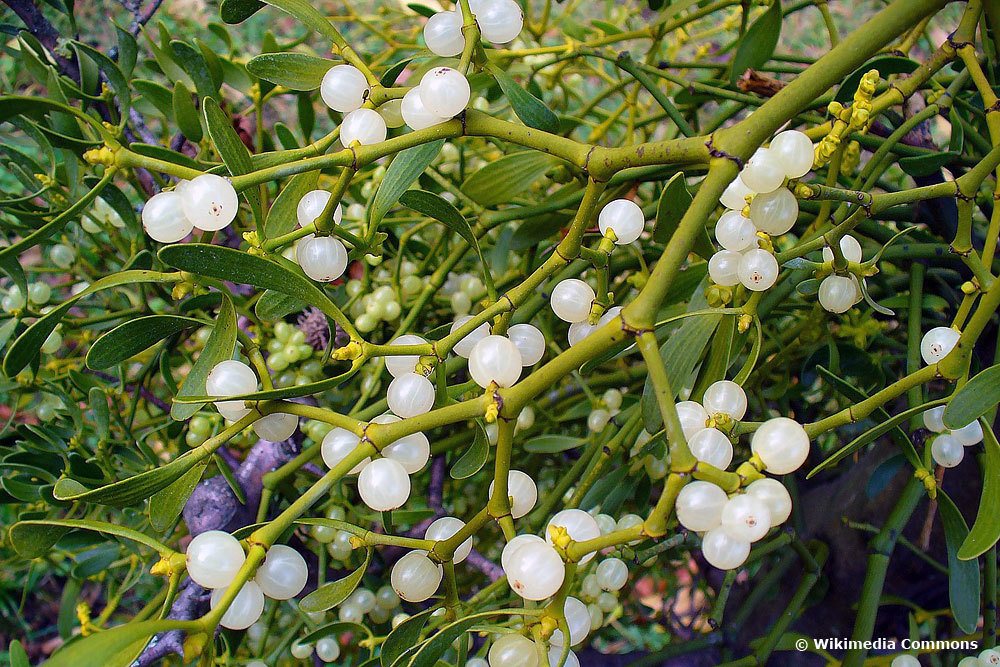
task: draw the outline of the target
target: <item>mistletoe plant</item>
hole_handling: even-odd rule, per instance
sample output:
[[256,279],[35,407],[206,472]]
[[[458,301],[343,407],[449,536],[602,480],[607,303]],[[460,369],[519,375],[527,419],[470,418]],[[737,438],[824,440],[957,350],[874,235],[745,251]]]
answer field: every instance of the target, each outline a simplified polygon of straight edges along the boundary
[[[349,665],[522,667],[610,663],[609,653],[644,653],[636,665],[702,652],[712,664],[768,665],[804,634],[831,628],[857,640],[835,659],[861,666],[875,638],[962,639],[985,652],[889,645],[871,664],[920,664],[914,654],[936,652],[934,664],[995,664],[1000,447],[990,427],[1000,395],[995,317],[1000,301],[1000,103],[997,92],[1000,11],[997,0],[894,0],[841,35],[837,3],[731,0],[631,3],[469,0],[439,6],[263,0],[222,0],[219,23],[150,24],[159,3],[124,2],[128,25],[78,38],[82,17],[72,3],[4,0],[22,25],[6,45],[17,91],[0,97],[4,160],[2,365],[3,429],[4,605],[12,665],[286,664],[306,660]],[[914,553],[944,594],[901,593],[889,564]],[[872,533],[869,555],[828,536],[818,513],[834,503],[854,535]],[[794,52],[806,18],[823,27],[819,59]],[[910,605],[910,626],[877,614],[890,594]],[[909,540],[902,533],[926,499],[923,533]],[[41,609],[57,584],[60,610],[48,621]],[[249,54],[232,35],[258,30]],[[844,610],[811,623],[811,608]],[[804,649],[835,661],[817,641]],[[857,578],[837,577],[856,562]]]

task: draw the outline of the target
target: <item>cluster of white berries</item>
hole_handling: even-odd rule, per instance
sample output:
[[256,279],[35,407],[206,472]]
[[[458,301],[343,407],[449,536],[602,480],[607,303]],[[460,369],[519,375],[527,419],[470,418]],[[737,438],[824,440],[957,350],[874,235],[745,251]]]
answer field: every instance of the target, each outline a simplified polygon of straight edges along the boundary
[[[258,620],[263,610],[265,596],[277,600],[291,599],[300,593],[306,584],[308,572],[305,560],[296,550],[284,545],[274,545],[268,549],[264,562],[258,568],[253,579],[244,584],[221,619],[221,625],[229,629],[240,630],[247,629]],[[192,580],[199,585],[212,590],[210,605],[215,608],[245,562],[245,554],[238,540],[226,532],[215,530],[202,533],[192,539],[186,550],[186,563],[187,571]]]
[[215,231],[225,228],[235,219],[239,206],[238,196],[231,182],[224,177],[209,173],[200,175],[190,181],[182,180],[171,190],[158,193],[147,201],[141,213],[142,224],[146,232],[153,240],[163,243],[175,243],[183,239],[196,228],[203,231]]
[[[847,275],[830,274],[821,281],[818,292],[818,300],[822,307],[828,311],[837,314],[844,313],[864,298],[857,276],[851,274]],[[839,246],[844,257],[848,262],[861,263],[863,256],[862,247],[856,238],[850,235],[844,235],[839,242]],[[823,258],[825,262],[832,262],[834,258],[833,251],[829,248],[823,248]]]
[[[308,660],[315,653],[316,657],[322,662],[327,663],[333,663],[341,656],[341,649],[340,645],[335,637],[323,637],[315,642],[314,644],[297,641],[293,642],[289,648],[290,655],[299,660]],[[255,667],[259,663],[255,662],[248,663],[247,667]],[[266,663],[259,662],[260,667],[267,667]]]
[[320,87],[321,98],[330,109],[345,114],[340,127],[340,141],[346,148],[356,142],[361,145],[369,145],[379,143],[385,140],[387,135],[387,122],[380,113],[372,109],[362,108],[370,92],[369,83],[363,72],[352,65],[342,64],[331,67],[325,74]]
[[435,67],[424,74],[418,85],[408,91],[402,99],[400,110],[404,122],[413,130],[422,130],[444,122],[458,115],[466,108],[471,98],[471,86],[463,73],[450,67]]
[[[992,667],[1000,665],[1000,652],[996,649],[985,649],[976,656],[968,656],[963,658],[957,663],[957,667]],[[921,667],[921,663],[917,657],[907,654],[903,654],[894,658],[891,663],[890,667]]]
[[[523,26],[523,16],[520,6],[513,0],[470,0],[469,4],[484,39],[497,44],[505,44],[514,40],[519,34]],[[424,39],[429,50],[436,55],[443,57],[453,57],[461,54],[465,46],[465,38],[463,32],[463,17],[461,11],[457,9],[453,11],[444,11],[436,13],[427,20],[423,32]]]
[[[216,365],[210,372],[206,380],[206,392],[208,396],[221,397],[247,395],[256,392],[258,388],[258,378],[254,371],[246,364],[237,360],[226,360]],[[261,439],[276,442],[280,442],[288,439],[294,434],[298,426],[298,416],[284,413],[273,413],[262,417],[254,422],[253,429]],[[215,407],[224,418],[231,422],[239,421],[251,412],[251,408],[246,407],[245,401],[215,401]]]
[[779,268],[773,253],[758,246],[758,231],[771,236],[783,235],[794,226],[798,213],[798,202],[790,190],[783,186],[786,178],[799,178],[809,172],[813,163],[813,145],[807,136],[800,131],[788,130],[775,135],[768,148],[759,148],[747,162],[741,172],[721,195],[720,202],[727,209],[716,224],[715,232],[717,240],[723,249],[709,260],[709,273],[713,281],[720,286],[733,286],[741,284],[750,291],[762,291],[771,287],[777,279]]
[[958,429],[948,429],[943,422],[944,406],[940,406],[923,412],[923,421],[926,428],[933,433],[937,434],[931,444],[931,451],[934,461],[943,467],[948,468],[957,466],[963,460],[965,447],[969,447],[979,444],[984,438],[983,428],[978,420],[972,422]]
[[[348,263],[348,251],[339,239],[329,235],[321,236],[310,234],[299,240],[296,246],[295,254],[296,260],[306,275],[319,282],[330,282],[341,277],[346,270]],[[314,190],[305,194],[298,203],[296,212],[299,225],[303,227],[312,223],[321,215],[329,203],[332,196],[330,192],[323,190]],[[341,206],[338,202],[334,210],[332,220],[333,224],[340,224],[343,216]]]
[[[676,512],[679,523],[689,530],[702,534],[702,554],[710,564],[721,569],[733,569],[743,564],[749,554],[752,543],[764,537],[770,530],[786,521],[792,509],[790,496],[784,486],[774,478],[754,480],[743,492],[729,497],[722,488],[708,481],[693,481],[682,489],[676,501]],[[723,471],[730,466],[735,455],[729,435],[714,426],[724,422],[737,422],[745,416],[748,402],[743,388],[727,379],[712,384],[705,392],[702,404],[686,400],[676,405],[685,438],[693,455],[699,460]],[[771,473],[781,475],[794,472],[806,461],[809,449],[809,438],[802,426],[792,419],[779,417],[764,422],[755,432],[751,441],[751,450]]]

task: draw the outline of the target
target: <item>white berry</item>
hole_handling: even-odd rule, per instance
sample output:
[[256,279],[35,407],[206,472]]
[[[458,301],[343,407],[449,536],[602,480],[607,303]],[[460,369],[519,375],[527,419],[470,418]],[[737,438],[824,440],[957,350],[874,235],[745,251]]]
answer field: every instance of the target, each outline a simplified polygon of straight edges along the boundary
[[443,576],[443,570],[441,566],[435,563],[422,551],[411,551],[405,555],[393,565],[390,577],[392,587],[399,597],[410,602],[422,602],[432,596],[439,586]]
[[523,26],[523,14],[519,5],[513,0],[485,0],[474,12],[483,37],[488,41],[498,44],[503,44],[513,41],[520,33]]
[[433,383],[422,375],[410,372],[395,377],[389,385],[387,392],[387,400],[389,409],[395,414],[403,418],[413,417],[430,411],[434,404],[435,394]]
[[553,547],[546,543],[532,541],[521,544],[508,556],[505,570],[512,590],[526,600],[542,600],[556,594],[565,577],[565,566],[560,556]]
[[352,65],[343,64],[336,65],[326,72],[322,81],[320,88],[321,97],[329,108],[342,113],[348,113],[359,109],[363,104],[368,92],[368,82],[363,73]]
[[[264,603],[264,595],[259,585],[253,581],[248,581],[242,587],[227,610],[223,615],[219,625],[223,627],[234,630],[245,630],[255,623],[260,617],[263,611]],[[218,588],[211,593],[210,606],[213,610],[226,592],[226,588]]]
[[[839,244],[843,255],[848,262],[861,263],[863,258],[863,251],[859,241],[854,237],[850,235],[846,235],[840,238]],[[829,247],[824,247],[822,251],[823,258],[825,262],[831,262],[835,259],[832,251]]]
[[604,206],[600,212],[598,219],[599,228],[602,234],[606,234],[609,229],[615,233],[616,238],[615,243],[619,245],[625,245],[633,242],[639,238],[645,226],[645,218],[641,208],[633,201],[626,199],[616,199]]
[[436,115],[445,118],[451,118],[461,113],[469,103],[471,96],[471,86],[463,73],[448,67],[436,67],[425,74],[421,79],[419,87],[422,102],[427,110]]
[[788,188],[779,188],[772,192],[761,194],[754,197],[750,206],[749,217],[757,229],[770,235],[775,236],[787,233],[794,225],[797,219],[799,208],[798,201]]
[[786,521],[791,514],[792,506],[792,500],[786,488],[777,479],[765,478],[752,482],[746,489],[747,494],[761,500],[767,507],[770,513],[771,521],[771,527],[777,527]]
[[603,590],[611,592],[621,590],[627,581],[628,577],[628,568],[623,560],[616,558],[607,558],[598,564],[595,573],[598,579],[598,583]]
[[407,92],[404,96],[401,103],[401,115],[407,126],[414,130],[422,130],[444,122],[449,119],[435,114],[425,107],[421,97],[419,88],[415,87]]
[[[517,519],[531,511],[537,501],[537,488],[532,478],[522,471],[511,469],[508,474],[508,495],[511,500],[511,510],[512,518]],[[492,497],[495,483],[491,482],[488,493]]]
[[273,545],[267,552],[265,560],[257,570],[254,579],[266,596],[278,600],[291,599],[300,593],[305,586],[308,575],[307,565],[301,554],[294,549],[285,545]]
[[[419,355],[395,355],[385,357],[385,364],[389,373],[395,378],[407,373],[413,373],[419,361]],[[427,341],[419,336],[411,334],[406,334],[391,341],[391,345],[417,345],[426,344]]]
[[783,417],[777,417],[764,422],[753,435],[751,442],[751,449],[763,462],[767,470],[775,474],[788,474],[798,469],[807,459],[809,451],[809,438],[804,428],[794,420]]
[[721,518],[722,526],[732,537],[753,542],[762,538],[772,526],[770,512],[766,503],[758,497],[750,494],[743,494],[735,496],[729,500],[723,509]]
[[469,357],[469,372],[473,380],[483,388],[488,388],[492,382],[501,387],[509,387],[516,383],[522,371],[522,360],[517,347],[511,340],[503,336],[490,335],[477,342]]
[[153,240],[163,243],[175,243],[181,240],[191,233],[194,224],[184,215],[183,202],[183,197],[175,191],[165,191],[157,194],[150,198],[143,207],[141,215],[142,223],[145,231]]
[[381,115],[376,110],[361,108],[347,114],[344,118],[340,127],[340,141],[346,148],[356,142],[363,146],[375,144],[385,141],[387,134],[387,125]]
[[759,148],[747,162],[742,171],[740,177],[747,187],[758,194],[769,193],[775,190],[783,184],[785,177],[784,168],[777,155],[766,148]]
[[[327,467],[332,469],[356,449],[360,443],[360,438],[352,432],[340,427],[335,427],[324,436],[321,445],[321,452],[322,458]],[[350,475],[358,474],[371,461],[371,457],[366,457],[349,471]]]
[[255,432],[261,439],[273,442],[282,442],[289,439],[296,432],[298,425],[298,417],[294,415],[283,413],[274,413],[265,416],[253,423],[253,428]]
[[204,231],[216,231],[228,226],[236,217],[239,206],[238,196],[231,182],[226,178],[213,174],[203,174],[188,182],[181,193],[184,214],[194,227]]
[[808,136],[798,130],[787,130],[775,136],[770,143],[769,149],[783,169],[785,175],[789,178],[800,178],[812,169],[814,157],[814,147]]
[[308,277],[319,282],[330,282],[341,277],[346,270],[348,263],[348,252],[340,240],[332,236],[316,236],[310,235],[299,240],[296,246],[296,261]]
[[454,11],[437,12],[427,20],[423,30],[424,39],[429,50],[436,55],[443,57],[452,57],[461,54],[465,45],[465,39],[462,31],[463,23],[463,18],[460,12]]
[[964,457],[964,448],[961,442],[951,434],[944,433],[936,436],[931,445],[931,451],[932,457],[937,464],[945,468],[951,468],[956,466],[961,462]]
[[338,659],[341,653],[341,648],[336,638],[332,637],[324,637],[316,642],[315,648],[316,656],[323,662],[328,663],[332,663]]
[[738,538],[733,536],[720,526],[706,532],[702,540],[702,553],[709,564],[719,569],[728,570],[735,569],[744,563],[749,554],[751,547],[750,541]]
[[[587,512],[577,509],[567,509],[559,512],[550,519],[545,530],[545,536],[548,543],[552,544],[553,539],[552,532],[552,527],[561,527],[565,529],[571,539],[576,542],[581,542],[599,537],[601,532],[596,520]],[[581,564],[589,562],[596,554],[591,551],[580,560]]]
[[714,428],[704,428],[689,439],[688,444],[692,454],[699,460],[721,470],[726,470],[732,461],[734,451],[731,441],[724,433]]
[[925,363],[929,365],[939,362],[951,352],[958,343],[961,333],[949,327],[935,327],[928,331],[923,337],[920,345],[921,355]]
[[[424,534],[424,539],[438,541],[442,541],[448,539],[454,535],[465,526],[465,522],[455,517],[441,517],[430,524]],[[453,561],[457,564],[465,560],[471,552],[472,546],[472,537],[469,537],[460,544],[454,552]]]
[[710,417],[708,413],[702,405],[694,401],[683,401],[676,404],[676,409],[685,439],[689,439],[701,430],[705,428]]
[[950,434],[965,446],[973,446],[983,441],[984,435],[983,429],[978,419],[961,428],[952,430]]
[[712,414],[724,414],[737,422],[745,416],[748,404],[746,393],[740,385],[727,379],[715,382],[706,389],[702,402],[707,413]]
[[358,489],[362,499],[369,508],[376,511],[388,511],[396,509],[403,505],[409,497],[411,486],[409,477],[406,470],[401,463],[390,458],[382,458],[371,461],[361,471],[358,482]]
[[724,213],[716,224],[715,233],[717,241],[726,250],[742,252],[756,246],[757,241],[756,228],[749,218],[744,217],[739,211],[731,210]]
[[519,634],[511,633],[502,636],[496,640],[490,648],[488,655],[489,667],[538,667],[539,662],[535,642]]
[[937,433],[941,433],[947,430],[943,422],[943,417],[946,406],[939,406],[925,411],[922,416],[925,427],[932,432]]
[[823,279],[819,286],[818,297],[819,302],[824,309],[832,313],[838,314],[846,312],[854,305],[857,292],[857,287],[852,277],[836,275],[830,275]]
[[763,291],[774,285],[778,276],[779,268],[777,261],[773,254],[763,249],[753,249],[742,255],[738,270],[740,281],[746,288],[752,291]]
[[577,279],[567,279],[558,283],[552,291],[550,298],[552,310],[562,320],[571,323],[582,322],[589,317],[592,304],[596,297],[594,290],[584,281]]
[[[256,374],[248,365],[236,360],[225,360],[214,366],[206,379],[206,393],[210,396],[231,396],[251,394],[257,391],[258,382]],[[245,401],[216,401],[215,405],[222,415],[231,421],[237,421],[247,415],[251,410],[245,406]]]
[[[314,222],[316,218],[320,216],[331,199],[332,195],[329,191],[323,190],[312,190],[304,195],[298,202],[296,212],[298,225],[303,227]],[[334,211],[333,220],[334,224],[338,224],[342,221],[343,213],[342,206],[338,203]]]
[[532,366],[539,362],[544,355],[546,344],[544,336],[538,328],[526,323],[514,325],[508,328],[507,336],[517,348],[521,356],[521,361],[524,367]]
[[213,589],[226,587],[232,582],[245,560],[245,554],[238,540],[225,531],[213,530],[199,534],[191,540],[186,551],[186,562],[188,574],[194,582],[203,587]]
[[708,263],[708,270],[712,281],[721,286],[733,286],[740,283],[739,265],[742,258],[742,254],[738,252],[726,250],[722,250],[713,254]]
[[[567,596],[564,605],[564,614],[569,631],[571,646],[577,646],[585,640],[591,629],[591,618],[587,605],[575,597]],[[553,633],[549,640],[551,645],[555,647],[562,647],[565,642],[564,636],[561,630],[557,629]],[[558,664],[553,661],[552,665]]]
[[722,511],[728,501],[726,493],[719,487],[711,482],[696,480],[685,485],[678,494],[675,505],[677,517],[680,524],[689,530],[697,532],[703,532],[718,527],[721,523]]
[[746,197],[754,195],[754,191],[749,188],[738,175],[724,191],[719,201],[728,209],[740,211],[747,205]]
[[[469,358],[473,349],[479,341],[490,335],[490,328],[488,323],[484,322],[469,333],[453,346],[453,351],[458,355],[465,358]],[[453,333],[473,318],[467,315],[457,318],[450,327],[450,332]]]

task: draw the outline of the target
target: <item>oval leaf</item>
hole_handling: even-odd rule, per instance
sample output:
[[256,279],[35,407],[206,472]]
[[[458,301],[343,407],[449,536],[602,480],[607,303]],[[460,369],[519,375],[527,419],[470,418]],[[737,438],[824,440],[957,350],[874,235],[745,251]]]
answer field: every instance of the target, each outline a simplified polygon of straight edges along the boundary
[[949,595],[952,615],[956,623],[964,633],[973,633],[978,625],[980,603],[980,572],[978,559],[960,560],[956,554],[969,533],[968,526],[958,509],[944,491],[938,489],[937,498],[946,543],[949,580]]
[[282,53],[269,53],[258,55],[246,63],[247,70],[254,76],[296,91],[310,91],[319,87],[326,72],[337,63],[331,60],[300,53],[284,52]]
[[978,557],[991,548],[1000,538],[1000,444],[992,430],[987,427],[984,431],[984,444],[983,471],[984,483],[977,517],[969,533],[957,553],[957,557],[962,560],[970,560]]
[[370,223],[374,228],[397,202],[402,194],[406,192],[438,155],[445,140],[438,140],[401,151],[395,156],[387,169],[384,177],[377,190],[372,202],[369,213]]
[[[772,56],[779,40],[782,24],[782,10],[780,0],[774,0],[768,10],[749,27],[746,32],[738,41],[738,46],[732,61],[732,66],[730,74],[731,83],[735,84],[747,69],[757,68],[765,64]],[[744,3],[744,11],[750,6]]]
[[495,78],[518,118],[527,126],[550,133],[557,133],[559,129],[559,118],[543,102],[523,88],[510,76],[498,67],[490,66],[489,71]]
[[183,421],[194,415],[204,404],[203,402],[187,404],[176,403],[177,398],[206,395],[205,384],[209,373],[220,362],[231,359],[236,344],[237,332],[237,319],[235,310],[228,295],[224,295],[213,329],[203,349],[184,378],[179,390],[175,396],[175,401],[171,408],[171,416],[174,420]]
[[172,315],[150,315],[128,321],[107,332],[94,342],[86,357],[86,363],[89,368],[97,370],[108,368],[134,356],[163,340],[185,329],[205,324],[197,319]]
[[953,394],[944,412],[943,419],[946,426],[950,429],[958,429],[983,416],[1000,402],[1000,365],[995,365],[981,372],[975,376]]
[[299,608],[308,613],[327,611],[345,600],[359,585],[370,561],[372,550],[368,549],[363,563],[354,571],[342,579],[324,584],[303,598],[299,604]]
[[466,195],[483,206],[487,207],[511,201],[512,198],[523,196],[534,182],[558,163],[558,159],[550,155],[534,151],[524,151],[509,155],[488,164],[465,180],[461,188]]

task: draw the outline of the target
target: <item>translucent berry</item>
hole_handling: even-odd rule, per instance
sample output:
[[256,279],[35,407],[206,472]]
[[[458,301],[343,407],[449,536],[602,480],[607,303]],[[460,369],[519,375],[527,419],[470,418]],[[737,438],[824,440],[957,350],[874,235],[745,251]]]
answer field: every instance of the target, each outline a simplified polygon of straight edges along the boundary
[[756,228],[749,218],[744,217],[739,211],[730,210],[724,213],[716,224],[715,233],[717,241],[726,250],[741,252],[757,246]]
[[784,234],[791,230],[797,219],[799,208],[797,199],[788,188],[779,188],[772,192],[761,194],[754,197],[751,203],[749,212],[750,218],[757,229],[772,236]]
[[273,442],[282,442],[289,439],[296,432],[298,425],[298,417],[294,415],[282,413],[274,413],[265,416],[253,423],[254,432],[262,439]]
[[335,111],[347,113],[357,110],[363,105],[368,91],[368,83],[363,73],[352,65],[342,64],[333,67],[325,74],[320,87],[321,96],[326,105]]
[[628,577],[628,568],[623,560],[616,558],[607,558],[599,563],[595,573],[598,579],[598,583],[603,590],[611,592],[621,590],[627,581]]
[[[454,345],[453,350],[457,355],[468,359],[476,343],[490,335],[490,328],[488,323],[484,322]],[[472,316],[464,316],[456,319],[449,329],[452,334],[472,318]]]
[[348,252],[340,240],[331,236],[308,236],[299,240],[296,246],[296,261],[308,277],[319,282],[330,282],[341,277],[346,270],[348,263]]
[[[843,255],[848,262],[861,263],[863,258],[863,251],[859,241],[854,237],[850,235],[846,235],[840,238],[839,244]],[[825,247],[822,251],[823,258],[825,262],[831,262],[835,259],[832,251],[829,247]]]
[[539,662],[535,642],[519,634],[510,633],[503,635],[494,642],[488,653],[489,667],[538,667]]
[[401,115],[407,126],[414,130],[420,130],[428,128],[446,121],[448,118],[442,117],[435,114],[425,107],[421,97],[419,87],[415,87],[406,93],[403,98],[401,104]]
[[939,406],[925,411],[923,414],[923,422],[926,428],[932,432],[937,433],[941,433],[947,430],[943,422],[943,417],[946,406]]
[[307,565],[303,557],[294,549],[285,545],[273,545],[267,552],[265,560],[257,570],[254,579],[266,596],[276,600],[284,600],[292,598],[299,594],[305,586],[308,575]]
[[213,174],[203,174],[189,181],[181,193],[184,216],[198,229],[206,231],[216,231],[228,226],[236,217],[239,206],[238,196],[231,182],[226,178]]
[[832,313],[838,314],[843,313],[850,309],[856,303],[857,287],[853,277],[834,275],[829,275],[823,279],[819,286],[818,297],[819,302],[824,309]]
[[732,420],[739,421],[745,416],[748,404],[746,393],[740,385],[727,379],[715,382],[706,389],[702,402],[707,413],[711,415],[720,413],[729,416]]
[[743,182],[754,192],[760,194],[773,192],[783,184],[785,177],[784,167],[779,160],[778,155],[765,148],[759,148],[747,162],[740,175]]
[[[298,226],[305,226],[314,222],[317,217],[322,213],[329,202],[332,196],[330,192],[325,190],[312,190],[304,195],[299,201],[296,211]],[[343,215],[342,206],[338,203],[334,211],[333,220],[336,225],[341,223]]]
[[728,209],[740,211],[747,205],[746,197],[754,195],[754,191],[749,188],[738,175],[724,191],[719,201]]
[[675,504],[677,517],[680,524],[689,530],[696,532],[703,532],[718,527],[721,523],[722,511],[728,501],[728,496],[721,488],[710,482],[697,480],[686,484],[679,493]]
[[344,118],[340,127],[340,141],[346,148],[356,142],[363,146],[375,144],[385,141],[387,134],[387,127],[385,121],[377,111],[371,109],[361,108],[347,114]]
[[570,323],[581,322],[589,317],[592,304],[596,297],[594,290],[584,281],[577,279],[566,279],[557,284],[552,291],[550,298],[552,310],[562,320]]
[[751,442],[751,449],[763,462],[767,470],[774,474],[787,474],[795,471],[805,462],[809,452],[809,438],[804,428],[794,420],[783,417],[777,417],[764,422],[753,435]]
[[425,376],[411,372],[402,374],[392,380],[387,391],[387,401],[389,409],[395,414],[403,418],[413,417],[430,411],[434,404],[435,396],[434,385]]
[[626,199],[616,199],[604,206],[600,212],[598,219],[599,228],[602,234],[606,234],[609,228],[615,233],[616,239],[615,243],[619,245],[625,245],[633,242],[639,238],[645,226],[645,218],[641,208],[633,201]]
[[452,57],[461,54],[465,45],[465,39],[462,31],[463,23],[463,18],[460,12],[454,11],[437,12],[429,18],[423,29],[423,36],[429,50],[436,55],[443,57]]
[[[231,604],[223,615],[219,625],[223,627],[234,630],[245,630],[255,623],[262,614],[265,600],[264,595],[259,585],[253,581],[247,581],[242,587]],[[210,600],[210,607],[214,609],[226,592],[226,588],[218,588],[212,592]]]
[[951,434],[945,433],[936,436],[931,445],[931,451],[932,457],[937,464],[945,468],[951,468],[956,466],[961,462],[964,457],[964,448],[961,442]]
[[468,104],[471,96],[471,87],[464,74],[457,70],[447,67],[437,67],[428,71],[421,79],[419,87],[422,102],[427,110],[436,115],[443,118],[451,118],[462,112]]
[[806,174],[812,169],[814,158],[814,147],[808,136],[798,130],[787,130],[775,136],[770,143],[769,149],[776,158],[788,178],[800,178]]
[[402,506],[409,497],[411,486],[409,476],[401,463],[390,458],[382,458],[371,461],[361,471],[358,482],[358,489],[362,499],[369,508],[376,511],[387,511],[396,509]]
[[[454,535],[465,526],[465,522],[455,517],[441,517],[430,524],[424,534],[424,539],[430,540],[441,541],[448,539]],[[472,547],[472,537],[463,541],[455,551],[453,559],[456,564],[461,562],[467,558],[471,551]]]
[[509,387],[516,383],[522,371],[522,359],[516,345],[509,339],[503,336],[490,335],[477,342],[469,357],[469,372],[473,380],[483,388],[487,388],[494,382],[501,387]]
[[776,281],[779,270],[777,261],[773,254],[763,249],[754,249],[742,254],[738,271],[740,281],[746,288],[752,291],[762,291],[770,288]]
[[713,282],[721,286],[733,286],[740,283],[739,265],[742,258],[742,254],[738,252],[725,250],[714,253],[709,260],[708,267],[709,274]]
[[723,508],[721,520],[723,529],[733,537],[752,542],[759,540],[768,532],[772,525],[770,512],[766,503],[758,497],[750,494],[743,494],[732,497]]
[[702,405],[694,401],[683,401],[676,404],[676,409],[685,439],[690,439],[699,431],[706,428],[710,416]]
[[565,567],[561,558],[554,548],[546,543],[528,542],[518,547],[508,558],[506,572],[509,584],[515,593],[527,600],[543,600],[555,594],[561,586],[565,576]]
[[754,481],[746,487],[747,494],[761,500],[769,509],[771,520],[771,527],[777,527],[786,521],[791,514],[792,506],[792,500],[786,488],[777,479],[765,478]]
[[741,539],[733,536],[721,526],[706,532],[702,540],[702,553],[708,563],[714,567],[724,570],[734,569],[742,565],[750,554],[751,544],[749,540]]
[[[537,488],[532,478],[522,471],[511,469],[508,474],[508,495],[511,499],[511,514],[514,519],[518,519],[532,510],[537,500]],[[488,493],[492,496],[495,483],[491,482]]]
[[511,326],[507,331],[507,336],[517,348],[521,356],[521,360],[524,367],[532,366],[539,362],[544,355],[546,344],[544,336],[534,325],[524,323]]
[[[419,355],[395,355],[385,357],[385,362],[388,372],[394,377],[398,377],[404,374],[414,372],[419,361]],[[426,344],[427,341],[419,336],[410,334],[406,334],[391,341],[392,345],[415,345]]]
[[973,446],[983,441],[984,435],[983,429],[978,419],[961,428],[951,430],[950,434],[965,446]]
[[232,582],[245,560],[245,554],[238,540],[225,531],[213,530],[201,533],[193,538],[186,549],[186,559],[187,573],[195,583],[206,588],[224,588]]
[[[601,532],[596,520],[587,512],[577,509],[567,509],[559,512],[550,519],[546,527],[545,536],[548,543],[552,544],[553,539],[552,532],[553,527],[559,527],[564,528],[574,542],[581,542],[599,537]],[[592,551],[579,560],[581,564],[589,562],[596,554]]]
[[687,441],[692,454],[700,461],[713,466],[721,470],[726,470],[732,461],[734,451],[731,441],[723,432],[713,428],[706,428],[699,431]]
[[157,194],[150,198],[143,207],[141,217],[144,230],[153,240],[163,243],[175,243],[181,240],[191,233],[193,225],[183,212],[183,198],[176,191],[165,191]]
[[[354,451],[360,443],[360,438],[352,432],[340,427],[335,427],[324,436],[321,445],[321,454],[324,462],[328,468],[333,468]],[[348,472],[352,475],[357,474],[371,461],[371,457],[367,457]]]
[[483,37],[488,41],[498,44],[505,44],[514,40],[520,33],[523,26],[523,14],[519,5],[513,0],[483,0],[478,10],[474,12]]
[[410,602],[423,602],[432,596],[438,588],[443,576],[443,567],[435,563],[422,551],[411,551],[405,555],[393,565],[390,577],[392,587],[399,597]]
[[928,331],[923,337],[920,345],[921,355],[925,363],[929,365],[939,362],[951,352],[957,344],[961,333],[949,327],[935,327]]

